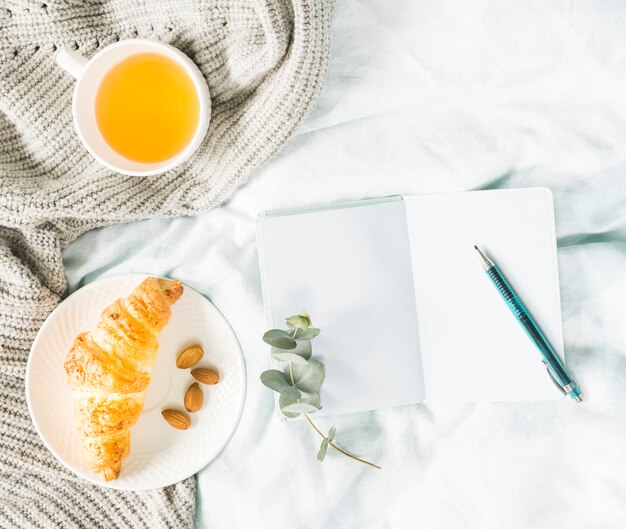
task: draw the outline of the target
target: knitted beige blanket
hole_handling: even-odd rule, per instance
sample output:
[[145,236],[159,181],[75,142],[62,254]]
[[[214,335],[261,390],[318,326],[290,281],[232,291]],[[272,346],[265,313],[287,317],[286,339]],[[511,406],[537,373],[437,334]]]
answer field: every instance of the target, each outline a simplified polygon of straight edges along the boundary
[[[24,394],[25,369],[29,348],[40,325],[62,297],[66,288],[60,250],[85,231],[102,225],[159,216],[192,214],[220,205],[261,164],[274,155],[311,108],[323,84],[328,59],[331,0],[0,0],[0,527],[75,528],[98,527],[191,528],[195,509],[195,482],[193,478],[164,489],[139,493],[122,492],[93,486],[66,470],[44,447],[30,421]],[[180,168],[156,177],[134,178],[113,173],[96,163],[80,144],[71,122],[73,79],[55,65],[54,56],[60,45],[73,45],[87,58],[112,42],[137,36],[161,40],[180,48],[196,62],[210,84],[213,112],[208,135],[196,154]]]

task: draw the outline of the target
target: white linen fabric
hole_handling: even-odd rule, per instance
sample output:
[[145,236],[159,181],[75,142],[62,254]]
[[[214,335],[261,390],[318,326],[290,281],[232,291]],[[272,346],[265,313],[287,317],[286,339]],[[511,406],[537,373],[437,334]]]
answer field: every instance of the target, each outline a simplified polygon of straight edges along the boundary
[[[64,253],[67,276],[72,289],[106,275],[138,271],[173,275],[206,294],[229,319],[241,342],[248,367],[247,400],[239,428],[223,453],[198,474],[197,528],[454,528],[612,529],[623,526],[626,492],[626,407],[626,307],[626,60],[626,6],[620,2],[381,1],[345,0],[337,8],[333,31],[333,56],[326,88],[315,111],[279,155],[235,194],[225,206],[194,218],[146,221],[94,230],[70,245]],[[337,425],[337,443],[384,466],[379,472],[331,452],[323,464],[314,458],[320,440],[306,423],[281,423],[274,414],[272,395],[257,378],[269,364],[269,352],[260,339],[265,328],[255,238],[255,218],[262,210],[373,196],[547,184],[555,196],[566,361],[586,395],[583,405],[566,400],[552,402],[418,405],[318,420],[321,428]]]

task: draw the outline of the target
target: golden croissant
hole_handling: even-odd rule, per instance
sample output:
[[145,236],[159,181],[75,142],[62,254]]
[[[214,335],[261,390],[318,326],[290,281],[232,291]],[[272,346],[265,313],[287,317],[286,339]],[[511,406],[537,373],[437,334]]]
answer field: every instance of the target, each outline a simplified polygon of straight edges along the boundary
[[178,300],[183,292],[183,285],[178,281],[149,277],[136,287],[128,297],[116,300],[102,312],[98,325],[94,330],[82,333],[76,337],[65,361],[68,383],[76,395],[75,408],[76,420],[82,443],[84,463],[88,469],[99,474],[107,481],[117,479],[122,469],[122,463],[130,451],[130,428],[138,419],[143,407],[144,398],[155,363],[158,346],[157,337],[169,320],[171,313],[170,306]]

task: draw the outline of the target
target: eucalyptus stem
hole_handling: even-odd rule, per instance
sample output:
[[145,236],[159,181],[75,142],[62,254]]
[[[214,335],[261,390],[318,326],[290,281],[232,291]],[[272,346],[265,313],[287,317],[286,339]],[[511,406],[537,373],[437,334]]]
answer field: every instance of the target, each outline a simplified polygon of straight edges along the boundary
[[[296,385],[295,384],[292,367],[292,363],[290,361],[288,364],[290,376],[291,381],[292,385]],[[298,328],[294,328],[293,331],[293,338],[295,341]],[[297,399],[297,402],[300,402],[300,399]]]
[[[362,463],[369,466],[377,469],[381,469],[381,467],[368,461],[364,460],[353,455],[336,446],[333,442],[329,441],[329,445],[341,453],[350,458],[354,460]],[[309,423],[318,434],[323,438],[327,438],[319,429],[313,422],[308,414],[304,413],[305,417]]]
[[[292,363],[290,361],[288,364],[290,377],[292,385],[296,385],[295,384],[292,367]],[[297,332],[298,328],[294,328],[293,337],[295,341],[295,339]],[[297,402],[300,402],[300,399],[297,399]]]
[[[328,445],[350,459],[380,470],[380,466],[350,454],[332,442],[335,437],[336,429],[333,425],[326,436],[314,423],[308,414],[321,409],[320,396],[319,392],[324,380],[325,374],[324,364],[320,361],[311,359],[312,351],[310,341],[320,333],[320,329],[312,327],[310,318],[304,310],[300,314],[287,318],[288,330],[272,329],[267,331],[263,336],[263,341],[273,347],[272,352],[274,359],[287,363],[286,367],[281,370],[277,369],[271,369],[261,373],[261,382],[270,389],[281,394],[279,402],[281,410],[286,417],[293,418],[303,414],[310,425],[323,439],[317,455],[318,461],[324,461]],[[298,364],[294,369],[292,359],[296,358]],[[297,340],[299,331],[302,331],[299,344]],[[295,369],[299,379],[297,384],[294,374]]]
[[[336,450],[348,457],[354,460],[362,463],[369,466],[377,469],[381,469],[381,467],[368,461],[359,458],[345,451],[333,443],[334,442],[329,441],[328,444]],[[309,423],[313,428],[321,437],[325,439],[327,438],[312,421],[308,413],[304,413],[305,417]],[[294,380],[291,361],[288,365],[292,385],[294,384]],[[294,327],[293,332],[293,337],[295,340],[298,329]],[[300,399],[297,399],[297,402],[300,402]]]

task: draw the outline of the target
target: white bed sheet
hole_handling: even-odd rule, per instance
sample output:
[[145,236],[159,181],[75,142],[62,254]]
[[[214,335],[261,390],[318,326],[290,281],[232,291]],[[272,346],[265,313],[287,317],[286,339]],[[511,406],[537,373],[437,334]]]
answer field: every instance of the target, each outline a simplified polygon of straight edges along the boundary
[[[345,0],[338,5],[334,22],[333,57],[327,85],[316,109],[280,154],[262,169],[221,208],[194,218],[155,220],[105,228],[84,235],[65,250],[64,257],[71,290],[105,275],[138,271],[175,276],[207,295],[230,320],[241,342],[247,363],[249,393],[240,425],[223,454],[198,474],[198,528],[451,528],[616,529],[623,526],[626,512],[626,109],[626,6],[623,2],[383,1]],[[265,326],[255,243],[255,217],[263,210],[373,196],[530,185],[549,185],[555,196],[565,346],[569,364],[587,399],[583,405],[562,401],[525,403],[418,405],[318,421],[324,429],[337,424],[337,442],[384,466],[382,471],[371,470],[332,453],[323,464],[314,459],[319,440],[306,423],[282,423],[273,415],[273,398],[257,379],[269,363],[267,347],[259,340]]]

